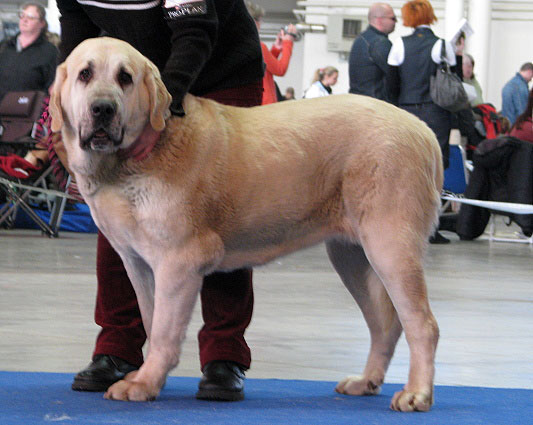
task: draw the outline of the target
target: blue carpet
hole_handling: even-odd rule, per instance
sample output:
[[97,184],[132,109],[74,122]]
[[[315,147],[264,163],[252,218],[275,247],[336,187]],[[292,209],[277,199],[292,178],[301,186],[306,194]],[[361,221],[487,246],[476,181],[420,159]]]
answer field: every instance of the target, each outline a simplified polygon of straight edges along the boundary
[[199,401],[193,398],[199,379],[170,377],[158,400],[150,403],[130,403],[104,400],[101,393],[83,393],[70,390],[72,374],[0,372],[0,425],[23,425],[56,423],[69,424],[123,424],[127,425],[176,424],[231,424],[275,425],[279,424],[332,425],[344,424],[387,425],[442,425],[451,424],[508,425],[533,423],[533,390],[437,386],[436,391],[436,404],[429,413],[400,413],[389,410],[390,397],[402,386],[387,383],[378,397],[354,397],[338,395],[333,390],[335,383],[318,381],[270,380],[246,379],[246,398],[243,402],[225,403]]

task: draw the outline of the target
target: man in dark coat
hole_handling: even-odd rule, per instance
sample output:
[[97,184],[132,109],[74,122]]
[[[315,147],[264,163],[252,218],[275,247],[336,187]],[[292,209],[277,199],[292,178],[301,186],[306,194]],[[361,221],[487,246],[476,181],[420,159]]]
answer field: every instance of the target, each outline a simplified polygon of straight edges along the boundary
[[352,46],[349,59],[349,63],[350,93],[367,95],[382,100],[389,101],[385,80],[388,68],[387,61],[391,45],[387,35],[394,31],[397,19],[391,6],[385,3],[374,3],[370,8],[368,13],[369,27],[357,37]]

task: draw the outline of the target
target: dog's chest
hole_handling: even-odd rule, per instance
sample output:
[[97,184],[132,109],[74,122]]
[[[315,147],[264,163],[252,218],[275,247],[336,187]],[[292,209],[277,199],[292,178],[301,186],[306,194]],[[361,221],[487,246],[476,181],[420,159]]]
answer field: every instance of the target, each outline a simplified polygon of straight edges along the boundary
[[122,185],[109,185],[101,187],[96,194],[87,200],[96,223],[99,228],[117,249],[122,251],[135,252],[143,257],[152,255],[153,248],[146,248],[154,245],[158,247],[166,246],[171,235],[174,240],[182,237],[181,230],[186,228],[186,221],[182,221],[183,215],[179,211],[179,203],[170,203],[170,197],[164,186],[141,179],[140,181],[122,181]]
[[95,195],[85,199],[90,207],[93,218],[98,227],[106,236],[109,240],[114,240],[121,245],[126,245],[130,244],[136,225],[133,213],[134,207],[122,191],[107,187],[103,187]]

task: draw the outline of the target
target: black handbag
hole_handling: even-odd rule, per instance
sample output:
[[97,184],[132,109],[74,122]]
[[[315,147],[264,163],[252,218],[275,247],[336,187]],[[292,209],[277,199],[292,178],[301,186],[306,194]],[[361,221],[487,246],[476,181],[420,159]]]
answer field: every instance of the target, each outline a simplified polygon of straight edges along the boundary
[[451,72],[449,64],[445,60],[446,51],[445,50],[445,41],[442,39],[441,54],[441,61],[437,68],[436,74],[430,77],[430,95],[434,103],[443,108],[451,112],[456,112],[470,107],[468,97],[462,83],[461,79],[455,74]]

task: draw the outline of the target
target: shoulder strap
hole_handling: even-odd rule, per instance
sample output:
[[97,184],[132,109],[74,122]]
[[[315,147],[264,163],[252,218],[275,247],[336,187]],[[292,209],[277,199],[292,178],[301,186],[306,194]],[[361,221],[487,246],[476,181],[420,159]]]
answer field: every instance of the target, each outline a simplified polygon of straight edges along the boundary
[[446,55],[446,51],[445,40],[443,39],[441,39],[441,61],[445,61]]

